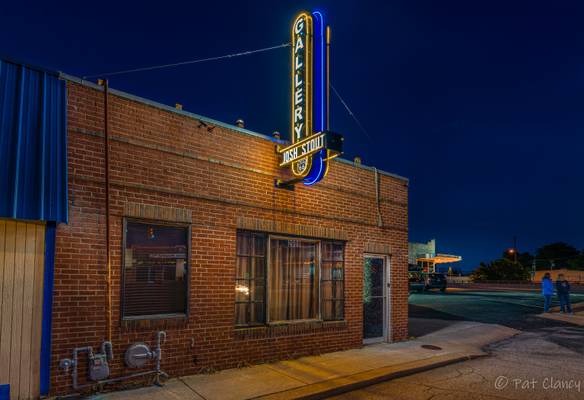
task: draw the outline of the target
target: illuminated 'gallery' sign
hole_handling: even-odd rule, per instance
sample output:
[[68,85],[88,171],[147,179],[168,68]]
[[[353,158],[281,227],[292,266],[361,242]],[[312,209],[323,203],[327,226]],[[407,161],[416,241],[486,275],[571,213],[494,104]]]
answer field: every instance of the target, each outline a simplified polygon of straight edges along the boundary
[[[292,136],[292,143],[296,143],[312,135],[312,71],[310,67],[312,66],[313,46],[313,25],[311,16],[305,13],[301,13],[296,19],[293,25],[292,34]],[[311,157],[304,157],[292,164],[292,170],[295,175],[300,176],[306,175],[312,163]]]
[[278,149],[278,153],[282,156],[280,166],[289,167],[295,177],[294,182],[301,181],[306,185],[312,185],[320,181],[327,174],[329,161],[342,153],[342,138],[338,135],[328,131],[329,73],[329,58],[330,28],[325,26],[323,17],[320,12],[316,11],[312,13],[302,12],[297,16],[292,26],[292,41],[291,46],[292,58],[291,139],[292,145]]

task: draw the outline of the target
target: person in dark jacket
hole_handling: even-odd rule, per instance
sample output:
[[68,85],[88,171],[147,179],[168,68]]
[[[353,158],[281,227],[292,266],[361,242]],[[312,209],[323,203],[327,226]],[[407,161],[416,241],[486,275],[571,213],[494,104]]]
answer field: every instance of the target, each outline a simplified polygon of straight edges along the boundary
[[556,289],[560,303],[560,312],[562,313],[566,312],[572,315],[572,311],[570,297],[570,284],[565,278],[563,274],[559,274],[556,283]]
[[544,298],[544,311],[545,313],[549,312],[551,304],[554,291],[553,283],[551,277],[550,273],[546,273],[542,279],[541,284],[542,290],[542,294]]

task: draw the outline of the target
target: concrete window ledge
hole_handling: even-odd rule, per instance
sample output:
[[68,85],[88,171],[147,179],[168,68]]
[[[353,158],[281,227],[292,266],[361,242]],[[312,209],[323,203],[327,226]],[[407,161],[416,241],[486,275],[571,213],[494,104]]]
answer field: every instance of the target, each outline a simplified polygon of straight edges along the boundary
[[338,330],[343,330],[347,328],[347,322],[344,320],[340,321],[308,321],[284,323],[272,325],[235,328],[235,339],[252,339],[278,337],[299,335]]
[[171,328],[176,328],[185,327],[188,322],[188,317],[185,313],[180,315],[158,316],[151,318],[123,319],[121,322],[121,329],[124,333],[133,331],[152,330],[165,330]]

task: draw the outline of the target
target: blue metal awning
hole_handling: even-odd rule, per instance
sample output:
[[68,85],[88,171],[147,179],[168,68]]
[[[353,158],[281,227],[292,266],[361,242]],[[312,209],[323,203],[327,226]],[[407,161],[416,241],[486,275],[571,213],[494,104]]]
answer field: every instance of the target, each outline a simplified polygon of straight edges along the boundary
[[67,140],[66,117],[66,84],[56,73],[0,59],[0,217],[9,218],[61,222],[68,223],[67,187]]

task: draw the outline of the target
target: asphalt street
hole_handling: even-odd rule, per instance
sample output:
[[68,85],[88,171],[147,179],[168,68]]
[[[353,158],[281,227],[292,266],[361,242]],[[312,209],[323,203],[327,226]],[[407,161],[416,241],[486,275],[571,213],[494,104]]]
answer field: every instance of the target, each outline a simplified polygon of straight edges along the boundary
[[[542,302],[539,294],[527,292],[475,292],[453,291],[445,294],[435,293],[414,294],[410,298],[410,331],[413,336],[419,336],[442,328],[458,320],[468,320],[505,325],[522,331],[519,335],[489,346],[485,349],[491,356],[444,367],[383,383],[335,397],[335,399],[454,400],[493,400],[497,399],[530,400],[584,400],[584,327],[537,317],[542,311]],[[584,301],[584,296],[575,296],[574,301]]]
[[[410,295],[409,317],[414,319],[469,320],[486,323],[499,324],[521,330],[535,329],[550,326],[566,325],[535,317],[543,311],[543,297],[536,292],[471,291],[450,289],[445,293],[434,291]],[[424,324],[410,324],[410,332],[411,336],[420,336],[425,333]],[[584,294],[572,294],[572,303],[584,302]],[[553,306],[558,305],[557,299],[554,298]]]

